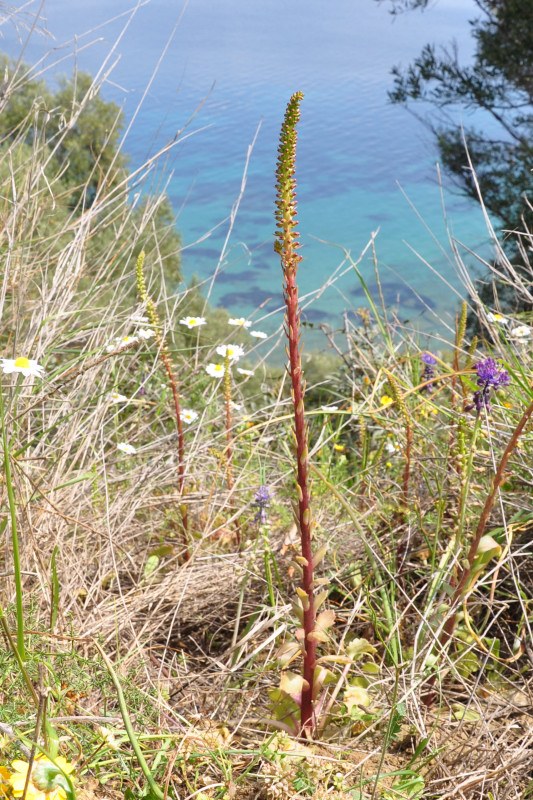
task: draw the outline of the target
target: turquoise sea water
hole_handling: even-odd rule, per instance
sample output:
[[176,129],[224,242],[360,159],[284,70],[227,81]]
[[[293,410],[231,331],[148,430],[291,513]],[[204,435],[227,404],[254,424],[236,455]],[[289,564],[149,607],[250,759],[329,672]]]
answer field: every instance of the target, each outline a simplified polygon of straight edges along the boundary
[[[467,20],[475,13],[472,0],[442,0],[424,14],[412,13],[393,20],[384,6],[369,0],[154,0],[136,3],[119,0],[45,0],[42,25],[50,34],[33,33],[24,55],[33,64],[44,56],[51,75],[72,70],[74,49],[78,66],[96,73],[105,58],[109,58],[103,94],[123,105],[127,120],[133,122],[124,144],[136,167],[183,128],[179,142],[145,181],[145,188],[167,186],[183,237],[183,273],[207,280],[218,266],[217,280],[208,283],[212,303],[226,306],[234,316],[248,316],[264,303],[256,317],[266,331],[278,326],[281,317],[268,315],[280,306],[280,268],[273,250],[273,185],[278,132],[288,98],[296,89],[305,92],[300,123],[297,168],[300,230],[304,260],[299,271],[302,294],[316,292],[341,265],[344,247],[356,260],[377,229],[376,247],[386,304],[428,331],[453,316],[458,299],[409,248],[413,248],[455,287],[461,287],[450,260],[435,162],[437,156],[430,133],[408,112],[387,102],[391,65],[409,62],[427,41],[447,42],[454,37],[467,59],[470,51]],[[350,270],[305,309],[307,320],[339,325],[343,310],[365,305],[362,289]],[[456,237],[474,250],[484,248],[487,236],[479,208],[445,188],[446,211]],[[25,33],[7,21],[2,25],[3,50],[18,55]],[[243,196],[230,234],[228,220],[239,194],[248,151],[253,140]],[[361,270],[373,286],[373,268],[368,254],[361,262]],[[159,59],[166,46],[167,50],[151,83]],[[37,11],[39,3],[29,4],[24,9]]]

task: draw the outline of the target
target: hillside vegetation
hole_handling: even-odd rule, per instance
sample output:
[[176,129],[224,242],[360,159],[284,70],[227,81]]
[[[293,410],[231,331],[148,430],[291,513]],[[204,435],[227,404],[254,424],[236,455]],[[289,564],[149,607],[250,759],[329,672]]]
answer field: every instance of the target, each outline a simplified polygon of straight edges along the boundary
[[[533,463],[531,321],[527,315],[504,316],[480,301],[453,239],[449,244],[465,282],[465,298],[449,337],[422,341],[370,292],[355,263],[353,277],[366,290],[366,307],[347,311],[343,328],[325,337],[326,356],[307,355],[299,321],[295,154],[300,95],[292,97],[282,129],[277,173],[276,248],[280,255],[280,301],[286,300],[285,332],[268,335],[234,309],[212,310],[180,273],[180,241],[165,197],[132,200],[136,180],[119,148],[121,115],[86,74],[64,82],[56,92],[8,64],[0,123],[0,202],[2,206],[1,393],[2,445],[0,587],[0,795],[42,800],[109,798],[260,798],[271,799],[522,798],[533,797],[531,699],[533,569],[531,551]],[[525,265],[517,272],[494,238],[499,279],[523,281]],[[287,373],[266,359],[285,336],[290,355]],[[477,314],[482,338],[466,338],[467,312]]]

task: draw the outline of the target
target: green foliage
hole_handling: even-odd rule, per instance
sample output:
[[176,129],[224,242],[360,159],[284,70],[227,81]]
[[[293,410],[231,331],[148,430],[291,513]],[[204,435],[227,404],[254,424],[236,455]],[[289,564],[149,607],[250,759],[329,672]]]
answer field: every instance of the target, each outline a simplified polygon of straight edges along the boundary
[[[151,291],[157,298],[164,282],[174,292],[181,280],[181,239],[169,200],[164,196],[153,198],[138,196],[132,207],[127,166],[128,158],[119,148],[123,127],[123,115],[118,105],[102,98],[99,87],[88,73],[78,72],[70,78],[61,77],[57,88],[53,91],[43,80],[31,78],[31,69],[24,65],[16,67],[4,55],[0,63],[9,79],[4,93],[0,118],[0,188],[6,212],[22,200],[22,208],[16,224],[24,227],[24,247],[32,246],[32,252],[47,264],[54,264],[62,250],[71,243],[73,226],[77,220],[84,218],[89,229],[83,253],[85,267],[79,281],[80,292],[89,291],[103,264],[107,264],[106,282],[109,288],[103,303],[110,303],[114,292],[113,282],[127,272],[143,248],[151,262],[159,268],[150,275]],[[135,295],[134,287],[129,284],[121,294],[124,305],[131,305]]]
[[[472,65],[462,66],[455,48],[439,49],[434,45],[426,45],[417,59],[405,70],[394,67],[395,85],[390,97],[395,103],[428,102],[438,109],[458,107],[487,112],[492,121],[487,130],[466,126],[463,137],[471,154],[482,196],[488,209],[500,218],[507,229],[520,228],[522,215],[531,219],[529,210],[523,200],[523,194],[533,187],[529,166],[533,155],[531,142],[533,127],[533,83],[531,77],[531,66],[533,62],[533,7],[528,0],[479,0],[478,5],[483,15],[472,22],[472,35],[477,43]],[[442,117],[440,122],[429,123],[435,132],[444,164],[464,191],[477,199],[478,194],[471,171],[466,168],[462,130]],[[478,124],[483,126],[483,117]]]
[[[422,10],[428,6],[430,0],[388,0],[390,7],[390,12],[393,16],[409,10],[421,9]],[[387,0],[375,0],[379,3],[383,3]]]
[[[36,141],[47,146],[48,154],[46,172],[50,175],[61,175],[61,182],[67,194],[69,207],[91,207],[100,189],[108,193],[126,179],[127,157],[117,148],[123,126],[123,113],[117,105],[102,98],[98,87],[89,73],[79,72],[71,78],[60,77],[58,89],[54,92],[42,80],[24,79],[8,91],[0,119],[0,133],[4,144],[15,141],[34,147]],[[15,69],[4,55],[0,60],[3,71],[11,72]],[[31,75],[31,69],[23,65],[18,71],[26,75]]]
[[[436,109],[426,116],[426,122],[435,135],[443,164],[460,189],[477,201],[481,195],[489,212],[500,220],[504,230],[523,230],[533,224],[533,212],[525,198],[533,189],[531,166],[533,158],[533,6],[529,0],[476,0],[481,14],[471,22],[471,31],[476,47],[472,63],[466,66],[461,63],[456,47],[440,48],[432,44],[426,45],[414,62],[405,69],[393,67],[394,88],[390,93],[391,102],[406,104],[413,102],[428,103]],[[499,303],[504,309],[530,308],[508,284],[500,282],[498,288]],[[454,107],[476,112],[475,123],[461,127],[445,113]],[[486,303],[495,302],[489,286],[481,295]],[[511,256],[516,255],[516,241],[504,245]],[[465,144],[469,151],[475,173],[469,168],[465,153]],[[522,270],[530,274],[528,266]]]

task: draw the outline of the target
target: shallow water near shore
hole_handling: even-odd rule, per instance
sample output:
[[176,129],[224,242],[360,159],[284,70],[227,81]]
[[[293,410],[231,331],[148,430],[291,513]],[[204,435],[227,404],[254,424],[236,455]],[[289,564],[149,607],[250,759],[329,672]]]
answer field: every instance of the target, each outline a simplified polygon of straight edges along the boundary
[[[429,270],[424,259],[461,294],[460,284],[451,260],[436,166],[437,154],[429,131],[403,108],[388,105],[386,93],[391,86],[390,68],[397,63],[407,64],[427,41],[457,39],[461,53],[470,53],[467,22],[474,3],[445,0],[425,13],[410,13],[393,21],[385,7],[368,0],[336,0],[325,7],[322,0],[271,0],[265,5],[244,0],[190,0],[186,4],[154,0],[137,8],[115,50],[121,58],[104,82],[104,95],[123,105],[127,122],[134,122],[123,144],[135,168],[181,130],[176,146],[136,190],[165,187],[174,205],[183,239],[183,269],[186,280],[194,274],[206,282],[212,304],[225,306],[234,316],[249,316],[262,306],[254,319],[269,332],[279,326],[281,301],[279,260],[273,251],[274,175],[278,133],[287,101],[294,91],[303,90],[297,162],[299,217],[303,260],[300,271],[301,295],[315,293],[340,266],[341,277],[304,310],[304,318],[314,325],[342,326],[342,312],[367,305],[363,289],[345,259],[344,249],[357,261],[373,232],[385,304],[423,330],[442,329],[441,321],[452,321],[459,297]],[[106,21],[112,14],[104,0],[50,0],[45,5],[46,27],[55,38],[33,34],[24,57],[33,64],[56,46],[46,63],[62,57],[73,46],[60,44]],[[487,236],[480,209],[444,186],[444,201],[454,236],[470,248],[487,252]],[[96,73],[128,16],[119,16],[132,4],[115,0],[112,13],[120,17],[77,41],[77,66]],[[12,26],[3,24],[3,49],[14,56],[20,48]],[[359,265],[371,288],[376,288],[370,248]],[[247,181],[231,232],[229,219],[240,192],[247,157]],[[137,114],[136,109],[167,42],[169,47]],[[71,58],[52,68],[51,75],[72,70]],[[208,280],[217,269],[216,281]]]

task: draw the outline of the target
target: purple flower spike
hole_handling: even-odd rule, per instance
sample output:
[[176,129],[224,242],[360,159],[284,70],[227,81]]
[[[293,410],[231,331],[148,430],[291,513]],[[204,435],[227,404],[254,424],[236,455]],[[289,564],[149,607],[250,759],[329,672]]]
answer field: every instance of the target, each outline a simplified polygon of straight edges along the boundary
[[256,492],[252,506],[258,509],[257,510],[254,518],[254,522],[257,522],[262,525],[266,524],[267,520],[267,509],[269,508],[272,497],[272,492],[266,485],[262,485]]
[[[425,364],[422,376],[422,382],[425,383],[434,377],[434,367],[437,363],[437,359],[431,354],[426,352],[421,355],[421,361]],[[434,388],[434,383],[428,383],[422,387],[420,391],[428,393],[432,392]]]
[[480,388],[474,392],[473,403],[468,406],[466,410],[470,410],[475,407],[479,414],[483,408],[490,410],[490,390],[510,385],[510,380],[508,372],[504,369],[499,368],[503,366],[492,358],[488,358],[475,365],[478,377],[477,384]]

